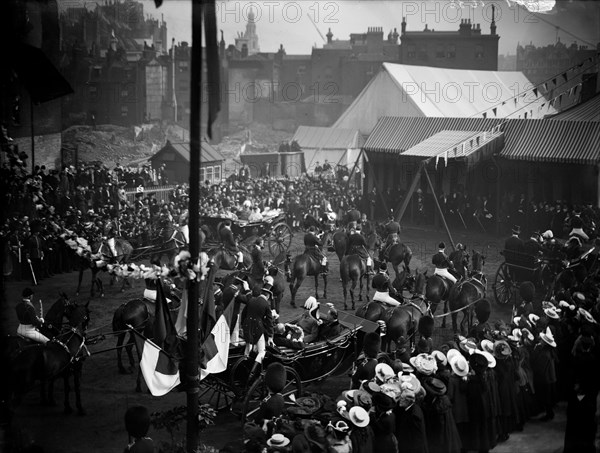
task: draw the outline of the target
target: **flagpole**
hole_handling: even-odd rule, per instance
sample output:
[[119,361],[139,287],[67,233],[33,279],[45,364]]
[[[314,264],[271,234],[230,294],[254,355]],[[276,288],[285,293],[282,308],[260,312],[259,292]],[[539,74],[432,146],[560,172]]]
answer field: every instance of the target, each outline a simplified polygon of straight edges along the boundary
[[[202,0],[192,0],[192,30],[190,108],[190,161],[189,192],[189,247],[192,263],[197,263],[199,255],[199,207],[201,135],[201,97],[202,75]],[[186,449],[189,453],[196,451],[198,444],[198,422],[199,366],[198,352],[199,348],[198,320],[199,282],[189,279],[188,291],[187,343],[186,347],[185,380],[187,387],[187,416]]]

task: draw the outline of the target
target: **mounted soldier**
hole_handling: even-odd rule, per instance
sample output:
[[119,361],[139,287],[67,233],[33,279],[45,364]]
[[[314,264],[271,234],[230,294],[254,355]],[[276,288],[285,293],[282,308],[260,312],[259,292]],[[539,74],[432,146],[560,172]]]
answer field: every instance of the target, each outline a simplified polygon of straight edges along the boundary
[[390,210],[387,223],[384,226],[386,237],[386,243],[384,252],[383,256],[387,259],[390,250],[393,245],[399,243],[399,234],[401,230],[400,224],[395,221],[393,210]]
[[453,268],[453,266],[445,252],[445,244],[446,243],[442,242],[438,245],[439,249],[437,253],[433,255],[432,259],[432,263],[435,267],[434,275],[438,275],[448,280],[453,283],[457,283],[457,278],[448,270]]
[[19,324],[17,330],[17,334],[21,336],[32,340],[39,343],[45,343],[50,340],[38,330],[44,325],[44,320],[42,317],[38,317],[32,302],[33,291],[29,288],[25,288],[22,293],[22,300],[17,304],[15,308]]
[[251,252],[252,264],[252,268],[251,276],[257,280],[263,280],[266,274],[266,268],[264,258],[263,259],[264,239],[262,238],[257,238],[253,246]]
[[374,274],[372,267],[373,263],[372,259],[368,252],[368,246],[365,237],[361,233],[361,226],[359,223],[354,230],[353,229],[354,233],[349,234],[347,255],[356,255],[366,262],[367,272],[370,276]]
[[112,256],[112,261],[116,261],[117,257],[118,257],[118,253],[116,249],[116,238],[119,234],[118,233],[118,228],[116,224],[116,219],[115,221],[108,219],[104,226],[104,237],[109,249]]
[[401,305],[401,303],[390,295],[390,288],[391,286],[390,279],[386,272],[378,272],[373,278],[372,286],[376,291],[373,297],[373,302],[379,302],[387,306],[391,307],[395,307]]
[[236,269],[241,269],[243,266],[243,253],[239,250],[237,242],[234,237],[231,227],[232,223],[231,220],[226,220],[223,225],[219,231],[219,236],[225,249],[237,257],[237,262]]
[[327,259],[323,253],[321,249],[323,246],[322,242],[319,238],[316,233],[316,228],[312,225],[307,232],[304,237],[305,253],[313,258],[316,262],[321,264],[321,274],[328,274],[328,264]]

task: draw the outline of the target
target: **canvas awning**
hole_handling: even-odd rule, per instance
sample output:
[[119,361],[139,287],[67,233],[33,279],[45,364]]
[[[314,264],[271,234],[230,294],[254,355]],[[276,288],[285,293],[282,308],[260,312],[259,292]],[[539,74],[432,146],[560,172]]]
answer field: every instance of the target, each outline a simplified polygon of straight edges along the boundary
[[[443,159],[447,161],[449,159],[463,159],[474,160],[474,153],[485,149],[492,152],[496,148],[491,146],[485,146],[503,135],[501,131],[491,132],[463,131],[443,130],[426,139],[402,153],[401,156],[422,157],[425,159]],[[481,159],[488,156],[477,156]]]

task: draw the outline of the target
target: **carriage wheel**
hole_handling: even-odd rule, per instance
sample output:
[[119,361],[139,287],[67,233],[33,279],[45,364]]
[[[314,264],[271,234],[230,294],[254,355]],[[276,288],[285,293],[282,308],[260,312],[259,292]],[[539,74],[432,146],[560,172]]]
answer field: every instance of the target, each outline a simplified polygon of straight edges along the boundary
[[247,383],[247,379],[252,367],[254,360],[249,358],[244,357],[240,357],[235,363],[231,369],[229,376],[229,383],[230,387],[234,390],[237,395],[241,394],[244,388]]
[[[263,400],[267,397],[269,393],[265,383],[263,374],[251,385],[244,400],[242,415],[242,425],[254,418],[260,407]],[[299,375],[293,368],[285,366],[287,374],[285,387],[281,392],[287,405],[294,402],[295,398],[301,397],[302,391],[302,383]]]
[[498,303],[504,305],[510,302],[515,295],[515,286],[510,275],[509,267],[506,263],[502,263],[496,273],[495,279],[493,287],[495,298]]
[[199,398],[203,403],[210,404],[216,411],[220,411],[229,408],[233,403],[235,401],[236,395],[235,391],[225,382],[220,379],[212,377],[210,375],[201,381]]
[[291,245],[292,237],[292,232],[290,227],[285,223],[279,223],[274,226],[268,238],[268,246],[272,257],[275,257],[284,252],[288,251]]

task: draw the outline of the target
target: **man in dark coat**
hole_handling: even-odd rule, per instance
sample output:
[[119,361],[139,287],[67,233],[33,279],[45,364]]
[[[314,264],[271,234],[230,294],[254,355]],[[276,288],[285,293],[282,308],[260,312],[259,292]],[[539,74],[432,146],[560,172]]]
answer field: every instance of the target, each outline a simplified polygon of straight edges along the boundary
[[532,233],[531,237],[525,241],[524,240],[523,247],[524,253],[531,256],[538,257],[542,250],[540,233],[536,231],[536,232]]
[[33,271],[32,278],[33,283],[35,284],[43,278],[42,271],[42,261],[44,258],[44,247],[45,249],[44,241],[40,234],[41,224],[38,220],[31,221],[31,229],[32,233],[27,242],[27,259],[31,261],[31,266]]
[[321,249],[323,246],[322,241],[317,237],[316,232],[316,228],[313,226],[311,226],[306,234],[305,233],[304,240],[305,249],[304,253],[307,254],[317,262],[321,264],[321,273],[326,274],[328,271],[328,265],[327,260]]
[[449,272],[449,269],[453,268],[453,266],[445,252],[445,244],[446,243],[442,242],[438,245],[439,249],[437,253],[433,255],[432,259],[432,263],[435,267],[434,275],[438,275],[449,280],[453,283],[456,283],[457,278]]
[[505,250],[520,253],[522,253],[524,249],[524,245],[523,241],[518,237],[521,231],[519,225],[515,225],[512,230],[512,235],[505,242],[505,247],[504,245]]
[[270,301],[272,294],[270,290],[263,288],[258,296],[251,298],[248,302],[242,317],[243,336],[246,342],[246,346],[245,355],[249,355],[251,349],[255,348],[257,352],[254,364],[249,376],[248,382],[251,382],[258,370],[266,353],[266,345],[272,346],[274,333],[273,322],[273,318]]
[[219,231],[219,235],[225,249],[229,251],[233,254],[237,256],[237,268],[241,268],[243,265],[243,253],[239,250],[237,242],[234,237],[233,233],[231,229],[231,220],[226,220],[223,225]]
[[372,380],[375,376],[375,370],[377,363],[377,356],[381,349],[381,336],[376,332],[370,332],[365,335],[363,343],[363,351],[355,362],[354,371],[352,375],[352,389],[359,389],[362,380]]
[[265,269],[265,264],[262,251],[264,247],[264,238],[257,238],[254,245],[251,250],[252,266],[252,277],[258,280],[262,280],[264,277],[266,272]]
[[368,248],[365,237],[361,233],[361,225],[357,224],[355,230],[355,232],[349,236],[348,243],[348,249],[346,254],[350,255],[354,254],[359,256],[363,260],[366,262],[367,272],[369,275],[373,275],[372,260],[368,252]]

